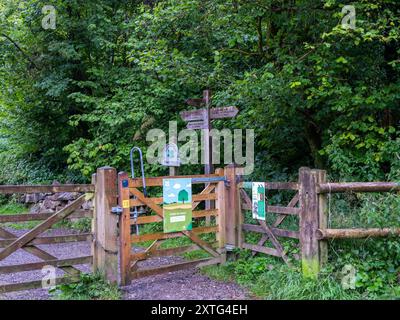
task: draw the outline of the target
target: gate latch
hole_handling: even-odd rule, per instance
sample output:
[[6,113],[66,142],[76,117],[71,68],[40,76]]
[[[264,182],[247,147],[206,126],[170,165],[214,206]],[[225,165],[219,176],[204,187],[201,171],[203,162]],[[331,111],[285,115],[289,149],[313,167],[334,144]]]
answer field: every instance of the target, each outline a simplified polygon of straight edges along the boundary
[[116,207],[112,207],[111,213],[119,216],[123,213],[123,211],[122,207],[118,206]]

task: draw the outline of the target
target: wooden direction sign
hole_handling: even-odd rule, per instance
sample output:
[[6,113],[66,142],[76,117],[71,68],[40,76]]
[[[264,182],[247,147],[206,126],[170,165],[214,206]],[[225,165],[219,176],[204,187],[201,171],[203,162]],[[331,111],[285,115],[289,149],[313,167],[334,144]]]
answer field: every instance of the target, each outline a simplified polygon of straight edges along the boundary
[[[215,119],[232,118],[236,116],[238,114],[239,110],[234,106],[227,106],[229,107],[215,108],[211,108],[210,111],[210,119]],[[205,109],[200,109],[198,110],[188,111],[184,111],[180,113],[181,116],[183,120],[188,122],[191,121],[196,121],[203,120],[204,118],[205,113]]]
[[232,118],[236,116],[238,114],[239,110],[234,106],[227,106],[229,107],[214,108],[210,109],[210,118],[213,119]]
[[187,127],[187,129],[197,130],[198,129],[208,129],[206,124],[205,121],[194,121],[192,122],[188,122]]
[[204,99],[187,99],[186,102],[188,105],[197,107],[204,106],[205,106],[207,102],[206,99],[202,98]]
[[188,111],[184,111],[180,113],[180,115],[184,121],[190,121],[203,120],[204,116],[204,109],[200,109],[198,110]]

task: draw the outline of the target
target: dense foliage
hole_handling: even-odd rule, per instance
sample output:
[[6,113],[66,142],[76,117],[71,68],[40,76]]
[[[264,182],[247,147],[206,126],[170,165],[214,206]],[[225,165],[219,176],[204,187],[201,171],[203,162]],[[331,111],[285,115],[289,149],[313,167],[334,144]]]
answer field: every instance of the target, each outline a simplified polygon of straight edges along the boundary
[[[2,169],[0,180],[5,181],[31,167],[58,173],[67,167],[88,178],[96,167],[107,164],[123,169],[127,167],[129,147],[136,145],[147,147],[144,137],[150,128],[166,128],[169,120],[179,119],[178,112],[185,109],[184,99],[201,95],[203,88],[211,88],[215,95],[214,104],[236,104],[241,110],[238,119],[219,122],[218,127],[254,128],[256,132],[257,175],[296,172],[300,164],[328,168],[331,174],[355,180],[398,178],[399,174],[399,36],[399,3],[395,0],[376,1],[370,0],[353,1],[356,11],[356,30],[345,29],[340,25],[343,15],[340,10],[348,2],[335,0],[315,1],[170,0],[166,1],[51,1],[57,11],[57,29],[44,30],[41,25],[44,15],[41,10],[48,1],[33,0],[23,1],[1,0],[0,5],[0,131],[0,157],[7,167]],[[154,173],[162,169],[153,166],[146,169]]]
[[[253,178],[292,179],[301,165],[327,169],[332,180],[362,181],[381,180],[400,181],[400,2],[396,0],[169,0],[23,0],[0,0],[0,183],[43,182],[55,179],[67,181],[88,181],[97,167],[107,165],[128,171],[130,148],[135,145],[147,150],[146,133],[153,128],[168,129],[168,121],[175,120],[184,128],[179,112],[187,109],[186,98],[200,97],[205,88],[213,90],[213,105],[237,105],[241,111],[236,119],[216,122],[216,127],[254,129],[256,136],[256,168]],[[297,274],[285,271],[265,273],[269,260],[244,258],[229,268],[239,282],[260,284],[254,291],[266,297],[285,298],[300,297],[339,298],[380,297],[385,294],[399,296],[399,240],[368,242],[341,242],[332,246],[337,252],[331,266],[337,273],[348,262],[358,269],[357,292],[344,292],[330,272],[323,284],[303,283]],[[335,199],[332,209],[336,216],[336,223],[345,226],[388,226],[399,226],[399,197],[353,196]],[[56,29],[44,29],[42,8],[50,3],[57,9]],[[342,27],[341,21],[346,14],[341,11],[345,5],[354,5],[356,12],[355,29]],[[285,281],[294,283],[290,292],[280,292],[281,277],[287,277]],[[147,175],[161,174],[165,168],[146,165]],[[183,173],[200,171],[200,165],[181,168]],[[350,212],[358,219],[348,220]]]

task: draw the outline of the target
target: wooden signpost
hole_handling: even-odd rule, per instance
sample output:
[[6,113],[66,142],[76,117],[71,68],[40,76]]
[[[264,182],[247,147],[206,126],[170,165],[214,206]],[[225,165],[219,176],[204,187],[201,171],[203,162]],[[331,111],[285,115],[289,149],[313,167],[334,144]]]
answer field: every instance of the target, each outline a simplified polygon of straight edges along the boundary
[[[188,122],[187,129],[198,130],[198,129],[203,130],[203,140],[204,154],[205,174],[210,174],[214,173],[214,170],[212,162],[212,142],[210,134],[212,127],[211,121],[216,119],[233,118],[238,114],[239,110],[235,106],[231,106],[216,108],[211,108],[211,90],[204,90],[202,99],[190,99],[186,100],[187,104],[194,107],[200,107],[201,109],[180,112],[180,115],[184,121]],[[206,209],[212,209],[210,201],[206,201]]]

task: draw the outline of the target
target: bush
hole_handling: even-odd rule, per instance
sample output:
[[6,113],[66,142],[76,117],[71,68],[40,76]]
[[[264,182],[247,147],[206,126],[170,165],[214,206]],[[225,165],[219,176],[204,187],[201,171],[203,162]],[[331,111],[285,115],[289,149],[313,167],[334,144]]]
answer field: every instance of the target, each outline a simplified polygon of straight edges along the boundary
[[70,284],[65,284],[57,285],[54,289],[50,291],[54,299],[69,300],[117,300],[121,299],[121,293],[117,285],[110,285],[104,278],[101,274],[97,273],[95,274],[81,274],[79,282]]

